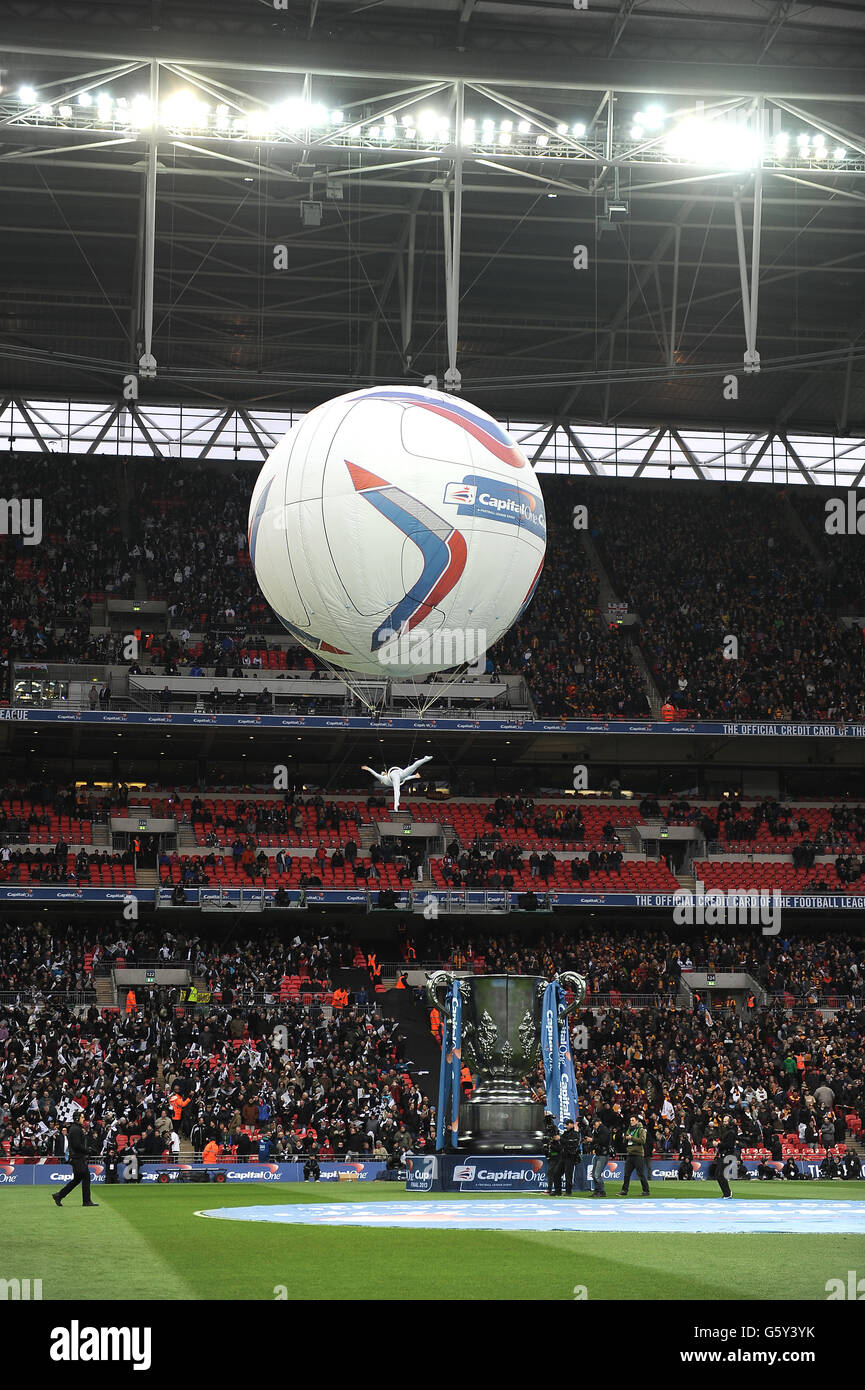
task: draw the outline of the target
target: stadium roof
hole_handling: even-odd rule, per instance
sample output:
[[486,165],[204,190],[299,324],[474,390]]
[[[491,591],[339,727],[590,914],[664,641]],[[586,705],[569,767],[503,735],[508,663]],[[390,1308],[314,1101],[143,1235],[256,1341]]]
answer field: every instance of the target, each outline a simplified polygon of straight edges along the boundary
[[141,381],[141,399],[296,408],[372,382],[444,380],[456,368],[465,394],[495,414],[528,421],[858,435],[865,425],[865,119],[865,7],[837,0],[706,0],[697,7],[674,0],[553,0],[379,0],[205,0],[34,3],[7,0],[0,43],[0,391],[91,401],[120,399],[124,377],[150,348],[157,377]]

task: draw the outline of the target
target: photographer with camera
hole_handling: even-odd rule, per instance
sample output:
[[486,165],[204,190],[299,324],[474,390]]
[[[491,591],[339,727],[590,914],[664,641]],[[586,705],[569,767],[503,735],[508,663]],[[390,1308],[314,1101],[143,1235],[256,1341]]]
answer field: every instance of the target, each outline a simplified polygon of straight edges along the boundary
[[547,1162],[547,1179],[548,1183],[547,1196],[562,1196],[562,1181],[565,1165],[565,1160],[562,1139],[557,1130],[552,1114],[546,1114],[545,1119],[546,1138],[545,1136],[544,1150]]
[[676,1178],[681,1181],[694,1180],[693,1163],[693,1149],[687,1132],[682,1128],[678,1141],[678,1149],[680,1162]]
[[310,1149],[309,1154],[303,1165],[304,1183],[311,1178],[315,1182],[320,1180],[321,1176],[321,1172],[316,1148],[313,1144]]
[[119,1167],[119,1161],[118,1152],[114,1143],[112,1141],[105,1150],[104,1159],[105,1173],[104,1180],[106,1184],[117,1184],[119,1181],[118,1171]]
[[[570,1119],[566,1121],[565,1129],[560,1138],[562,1153],[562,1160],[565,1188],[565,1195],[572,1196],[574,1172],[576,1165],[581,1162],[583,1153],[581,1136],[575,1125],[575,1121]],[[580,1190],[582,1190],[582,1173],[580,1179]]]

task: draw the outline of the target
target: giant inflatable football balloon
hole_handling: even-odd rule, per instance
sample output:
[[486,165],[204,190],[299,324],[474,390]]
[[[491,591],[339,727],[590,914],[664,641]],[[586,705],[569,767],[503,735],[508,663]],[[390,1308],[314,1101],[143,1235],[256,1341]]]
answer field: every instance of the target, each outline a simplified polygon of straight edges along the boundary
[[383,386],[340,396],[310,412],[273,450],[254,488],[249,517],[250,555],[262,593],[285,627],[304,645],[332,666],[367,675],[418,676],[475,661],[505,633],[531,598],[543,567],[546,543],[544,506],[538,480],[520,449],[495,420],[474,405],[431,390]]

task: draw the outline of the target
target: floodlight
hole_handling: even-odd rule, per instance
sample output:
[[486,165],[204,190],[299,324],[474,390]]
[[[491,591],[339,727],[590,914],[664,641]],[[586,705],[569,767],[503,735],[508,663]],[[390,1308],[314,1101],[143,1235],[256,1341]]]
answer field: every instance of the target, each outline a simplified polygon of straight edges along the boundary
[[761,156],[761,143],[757,135],[746,128],[719,120],[709,121],[697,118],[688,118],[672,131],[666,141],[666,151],[673,156],[696,165],[744,170],[756,166]]
[[250,135],[264,137],[272,133],[273,129],[272,119],[269,114],[263,111],[254,111],[249,114],[248,121],[248,130]]
[[134,123],[140,127],[151,125],[152,120],[152,114],[150,101],[148,97],[142,93],[133,98],[132,105],[132,115]]

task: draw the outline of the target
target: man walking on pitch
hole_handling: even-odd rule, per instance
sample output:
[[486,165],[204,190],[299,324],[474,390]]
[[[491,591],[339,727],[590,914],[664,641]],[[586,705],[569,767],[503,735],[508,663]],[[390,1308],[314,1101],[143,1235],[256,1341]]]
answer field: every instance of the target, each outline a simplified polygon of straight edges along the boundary
[[712,1166],[712,1173],[721,1189],[722,1199],[730,1199],[732,1195],[728,1177],[735,1175],[738,1167],[736,1148],[738,1133],[734,1121],[728,1115],[724,1120],[724,1128],[717,1142],[715,1155]]
[[610,1129],[599,1119],[595,1119],[592,1138],[593,1156],[593,1166],[592,1170],[593,1196],[606,1197],[606,1192],[603,1175],[612,1150]]
[[59,1208],[63,1201],[80,1183],[82,1187],[82,1206],[87,1207],[95,1207],[99,1205],[91,1200],[90,1191],[90,1175],[88,1163],[88,1145],[86,1129],[87,1121],[83,1119],[69,1124],[66,1133],[70,1163],[73,1171],[73,1178],[59,1192],[52,1194],[52,1199]]
[[650,1196],[645,1153],[646,1131],[642,1114],[638,1114],[632,1117],[626,1136],[627,1149],[622,1187],[617,1195],[627,1196],[631,1174],[635,1171],[640,1179],[642,1190],[641,1196]]
[[404,768],[394,766],[381,773],[366,765],[362,765],[362,769],[372,774],[382,786],[392,787],[394,796],[394,811],[399,811],[400,789],[403,783],[417,778],[417,769],[427,762],[432,760],[431,754],[421,758]]

